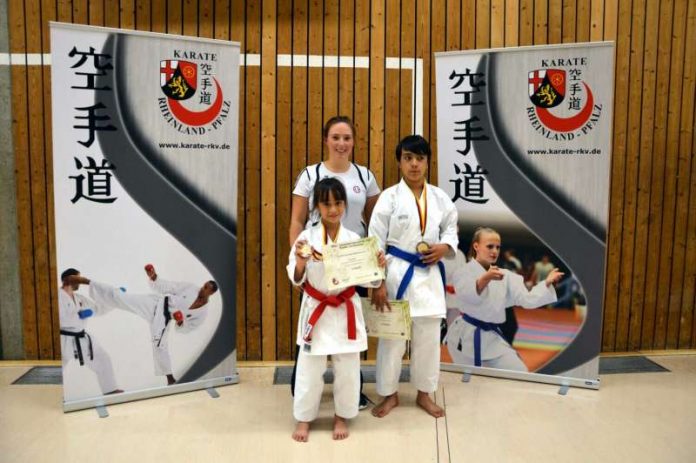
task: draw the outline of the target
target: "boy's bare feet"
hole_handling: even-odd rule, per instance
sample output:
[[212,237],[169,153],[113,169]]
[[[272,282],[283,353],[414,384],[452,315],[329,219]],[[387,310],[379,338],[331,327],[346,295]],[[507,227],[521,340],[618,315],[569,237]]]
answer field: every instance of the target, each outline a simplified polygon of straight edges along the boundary
[[372,409],[372,415],[379,418],[383,417],[389,414],[391,410],[399,405],[398,393],[392,393],[394,394],[385,397],[377,406]]
[[298,442],[307,442],[308,438],[310,423],[308,422],[297,422],[296,427],[292,435],[293,439]]
[[416,403],[430,415],[436,418],[445,417],[445,410],[433,402],[428,393],[418,391]]
[[345,419],[336,415],[334,416],[333,439],[336,440],[340,440],[345,439],[349,436],[349,432],[347,423]]

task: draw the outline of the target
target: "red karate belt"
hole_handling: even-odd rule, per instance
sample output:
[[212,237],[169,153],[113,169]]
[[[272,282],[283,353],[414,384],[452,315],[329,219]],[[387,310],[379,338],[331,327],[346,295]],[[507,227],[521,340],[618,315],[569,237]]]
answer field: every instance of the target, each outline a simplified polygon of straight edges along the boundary
[[323,313],[327,306],[336,308],[345,303],[347,312],[347,325],[348,339],[352,340],[356,340],[356,326],[355,307],[351,300],[352,297],[355,293],[355,287],[349,287],[339,294],[327,296],[316,289],[307,282],[304,283],[303,288],[306,294],[320,302],[313,312],[308,321],[309,329],[304,337],[306,341],[311,340],[311,333],[316,323]]

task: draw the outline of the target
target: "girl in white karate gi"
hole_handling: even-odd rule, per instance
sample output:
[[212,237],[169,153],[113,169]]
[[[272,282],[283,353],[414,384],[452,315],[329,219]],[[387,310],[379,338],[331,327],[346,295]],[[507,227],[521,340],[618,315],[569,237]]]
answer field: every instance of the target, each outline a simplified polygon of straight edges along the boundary
[[[335,413],[334,417],[333,438],[338,440],[348,437],[347,419],[357,416],[360,390],[360,352],[367,350],[367,338],[360,299],[353,286],[342,290],[329,290],[326,283],[322,255],[324,244],[354,241],[361,237],[340,224],[346,208],[346,191],[341,181],[334,178],[325,178],[316,183],[314,190],[314,208],[319,210],[320,222],[299,234],[289,255],[288,274],[293,284],[304,288],[297,333],[298,355],[293,411],[297,424],[292,436],[296,441],[305,442],[308,438],[310,423],[317,417],[324,383],[323,377],[327,364],[327,356],[331,355],[334,374],[333,390]],[[379,253],[380,265],[385,266],[384,255]]]
[[[438,388],[440,357],[440,324],[446,313],[444,264],[440,260],[447,255],[453,256],[458,245],[456,208],[446,193],[440,189],[427,183],[426,178],[430,149],[428,142],[422,136],[412,135],[404,138],[397,147],[396,156],[403,180],[382,192],[373,211],[368,234],[375,237],[387,252],[387,280],[373,292],[373,302],[378,309],[383,310],[388,307],[387,299],[403,299],[409,302],[412,324],[410,368],[411,382],[418,390],[417,404],[434,417],[444,416],[444,411],[428,396]],[[377,392],[385,399],[371,411],[375,417],[383,417],[399,404],[398,390],[402,359],[407,343],[403,340],[379,339],[377,358]]]
[[546,305],[556,301],[556,294],[553,286],[564,274],[555,268],[550,271],[545,279],[537,284],[529,291],[525,285],[522,276],[508,270],[498,268],[495,264],[500,254],[501,239],[499,234],[491,228],[480,228],[475,231],[472,241],[472,259],[453,276],[453,284],[463,314],[449,328],[445,342],[454,363],[519,371],[529,371],[512,346],[504,339],[498,325],[506,322],[505,307],[516,306],[531,309]]

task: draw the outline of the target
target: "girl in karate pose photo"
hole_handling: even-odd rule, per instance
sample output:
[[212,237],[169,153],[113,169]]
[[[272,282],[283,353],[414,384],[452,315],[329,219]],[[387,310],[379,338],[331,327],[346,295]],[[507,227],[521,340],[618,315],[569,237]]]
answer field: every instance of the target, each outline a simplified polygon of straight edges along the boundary
[[481,227],[476,230],[472,240],[470,261],[455,271],[452,281],[462,315],[449,327],[445,342],[454,363],[519,371],[529,371],[515,350],[504,338],[500,325],[506,321],[505,307],[517,306],[529,309],[539,308],[556,301],[556,294],[553,284],[559,281],[564,274],[556,268],[551,269],[545,279],[541,281],[530,290],[525,286],[522,276],[508,270],[502,269],[495,265],[500,254],[501,240],[499,233],[491,228]]
[[[328,290],[322,256],[323,247],[328,244],[355,241],[361,238],[340,223],[346,209],[347,194],[342,182],[335,178],[324,178],[317,182],[313,191],[313,208],[319,211],[320,221],[299,234],[289,255],[288,275],[292,283],[304,289],[298,322],[297,343],[299,350],[294,397],[293,412],[297,425],[291,437],[298,442],[307,442],[311,422],[317,417],[324,384],[323,375],[327,366],[327,356],[331,355],[334,377],[333,387],[334,409],[333,439],[338,440],[347,438],[349,434],[347,420],[357,415],[360,390],[360,352],[367,350],[367,337],[360,299],[354,287],[338,290]],[[380,266],[384,267],[387,263],[381,251],[378,256]],[[382,281],[376,281],[373,286],[377,286]]]

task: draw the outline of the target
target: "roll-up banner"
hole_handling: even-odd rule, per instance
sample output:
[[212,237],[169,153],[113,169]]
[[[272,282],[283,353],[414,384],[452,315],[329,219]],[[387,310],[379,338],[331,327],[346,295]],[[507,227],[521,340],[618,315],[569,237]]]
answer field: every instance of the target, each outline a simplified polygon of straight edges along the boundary
[[447,370],[591,388],[599,388],[598,372],[603,305],[612,131],[614,43],[589,43],[557,46],[542,46],[441,53],[435,54],[436,66],[438,184],[449,194],[459,210],[460,255],[448,261],[448,326],[443,326],[442,369]]
[[237,148],[239,77],[239,45],[231,42],[56,23],[51,23],[52,65],[53,158],[58,297],[65,411],[236,383],[236,289]]

